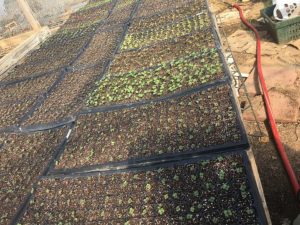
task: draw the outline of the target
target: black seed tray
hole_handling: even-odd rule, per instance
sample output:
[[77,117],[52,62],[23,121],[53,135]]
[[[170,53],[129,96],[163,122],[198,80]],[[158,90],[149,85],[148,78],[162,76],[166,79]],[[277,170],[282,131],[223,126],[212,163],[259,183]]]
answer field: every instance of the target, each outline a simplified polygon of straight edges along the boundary
[[122,1],[118,1],[118,2],[112,12],[109,16],[106,21],[106,25],[111,25],[115,26],[117,24],[124,24],[130,21],[131,20],[131,16],[137,5],[139,1],[135,0],[132,0],[130,4],[126,5],[124,5]]
[[77,70],[77,69],[91,65],[94,65],[102,61],[107,61],[112,58],[116,47],[119,43],[125,28],[126,27],[114,27],[114,29],[105,31],[97,32],[94,35],[91,41],[88,46],[78,59],[75,61],[72,67]]
[[104,112],[86,115],[78,116],[74,130],[62,156],[57,164],[56,169],[65,169],[76,168],[84,166],[99,165],[106,166],[114,162],[121,162],[124,164],[146,162],[153,160],[176,157],[181,154],[190,155],[197,154],[209,151],[222,151],[223,148],[237,146],[248,146],[247,138],[229,86],[227,85],[221,85],[185,95],[180,97],[132,108],[132,106],[123,109],[119,108],[115,111]]
[[191,35],[187,35],[177,38],[170,40],[160,42],[156,44],[133,51],[129,51],[121,52],[117,54],[112,63],[110,67],[109,73],[125,73],[131,71],[142,70],[162,63],[166,63],[180,58],[193,52],[197,52],[204,48],[216,48],[214,36],[210,28],[209,31],[204,33],[196,32]]
[[170,95],[179,92],[183,92],[187,89],[196,87],[200,87],[227,78],[228,74],[226,66],[221,63],[222,54],[217,48],[203,48],[198,51],[189,53],[189,54],[170,62],[164,62],[158,65],[139,71],[131,71],[127,73],[105,75],[103,79],[96,83],[97,87],[88,95],[86,103],[90,107],[94,107],[106,105],[121,104],[129,103],[146,100],[152,100],[165,95]]
[[54,179],[45,177],[39,184],[23,216],[18,221],[22,224],[39,224],[43,222],[58,224],[60,222],[64,223],[95,224],[206,224],[266,224],[266,219],[248,158],[245,151],[238,153],[207,155],[190,160],[184,160],[169,164],[161,164],[140,168],[103,172],[89,176],[92,174],[85,174]]
[[90,88],[94,83],[98,76],[102,73],[103,67],[104,62],[101,63],[94,66],[95,67],[86,68],[83,70],[69,71],[63,74],[61,78],[51,90],[44,97],[43,101],[39,105],[34,108],[23,118],[22,122],[22,126],[35,125],[39,124],[52,123],[68,118],[73,115],[84,105],[84,100]]
[[107,19],[110,14],[110,10],[114,7],[114,3],[109,3],[110,5],[110,9],[104,9],[99,8],[98,10],[93,8],[88,10],[83,11],[79,11],[72,14],[65,24],[61,26],[61,29],[79,29],[87,27],[101,23],[106,19]]
[[22,101],[16,102],[15,103],[15,104],[6,105],[2,105],[0,108],[0,130],[5,131],[5,129],[10,127],[19,125],[20,123],[21,118],[34,106],[37,101],[39,101],[39,97],[35,97],[33,98],[23,99]]
[[152,1],[142,1],[142,3],[139,7],[136,16],[133,18],[142,17],[151,17],[151,16],[161,12],[162,13],[168,10],[179,8],[184,7],[182,6],[193,4],[191,3],[199,2],[199,4],[203,4],[203,0],[154,0]]
[[4,144],[1,150],[0,167],[1,172],[0,195],[1,201],[0,212],[1,216],[0,221],[1,224],[8,224],[14,220],[13,218],[18,215],[28,199],[33,186],[39,180],[41,176],[45,176],[49,170],[50,165],[55,159],[55,155],[58,151],[59,146],[61,146],[67,131],[66,127],[50,131],[27,134],[5,134],[1,135],[0,142]]
[[40,49],[48,49],[46,50],[52,49],[56,47],[58,47],[70,42],[74,41],[79,40],[88,36],[91,36],[93,31],[98,27],[94,25],[90,25],[92,26],[87,26],[83,28],[77,29],[61,29],[56,33],[48,39],[41,45]]
[[134,33],[128,33],[126,36],[124,41],[122,45],[122,51],[128,51],[128,50],[140,48],[145,46],[152,45],[158,42],[183,36],[197,31],[202,32],[206,30],[211,26],[211,22],[209,18],[208,11],[189,17],[183,18],[182,20],[172,23],[168,23],[158,27],[151,29],[147,29],[140,32]]
[[9,71],[7,72],[7,76],[5,76],[5,78],[1,80],[1,85],[7,84],[11,84],[30,79],[48,74],[49,74],[53,71],[60,71],[64,69],[64,66],[62,66],[60,61],[56,60],[50,64],[49,61],[44,61],[38,64],[33,63],[25,64],[21,64],[17,65]]
[[40,73],[33,74],[30,76],[26,76],[26,77],[13,80],[3,81],[2,79],[0,82],[0,88],[6,87],[12,85],[17,85],[19,83],[36,79],[46,76],[50,76],[54,73],[61,73],[66,68],[58,68],[60,69],[51,70],[53,71],[48,71]]
[[24,82],[17,83],[13,85],[0,86],[0,93],[1,91],[0,100],[0,105],[5,105],[20,102],[23,100],[39,96],[41,94],[47,91],[47,90],[55,81],[58,77],[60,73],[53,73],[55,74],[50,74],[47,76],[37,77],[39,78],[24,81]]
[[185,18],[195,16],[195,15],[200,13],[207,12],[207,7],[204,1],[201,5],[199,2],[194,2],[188,5],[185,5],[180,8],[173,9],[158,13],[150,17],[136,18],[132,21],[130,28],[129,33],[134,33],[156,28],[161,26],[165,26],[169,24],[176,23],[177,23]]

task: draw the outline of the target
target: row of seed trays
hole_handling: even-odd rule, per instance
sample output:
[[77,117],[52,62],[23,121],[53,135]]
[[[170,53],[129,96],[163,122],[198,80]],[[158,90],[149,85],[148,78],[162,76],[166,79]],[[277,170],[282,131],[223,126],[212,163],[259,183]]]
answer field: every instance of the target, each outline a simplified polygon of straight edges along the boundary
[[8,75],[0,82],[3,83],[14,82],[30,78],[41,75],[50,71],[59,71],[70,64],[76,58],[79,53],[87,43],[91,36],[91,31],[95,28],[91,27],[73,30],[61,30],[52,36],[39,47],[39,49],[33,51],[29,56],[24,59],[22,63],[16,66],[8,72]]
[[[87,105],[91,107],[96,107],[113,104],[121,104],[154,99],[162,96],[171,94],[201,85],[211,83],[215,81],[225,79],[225,76],[221,58],[214,41],[209,14],[207,9],[200,14],[196,14],[191,16],[185,16],[196,11],[190,10],[184,5],[184,15],[174,21],[173,16],[169,15],[170,20],[159,26],[154,26],[149,29],[136,32],[131,31],[143,24],[144,27],[156,23],[152,16],[149,22],[144,17],[140,23],[136,19],[130,26],[119,53],[112,62],[108,73],[100,80],[95,84],[99,87],[89,94],[87,101]],[[176,16],[180,9],[172,11]],[[160,17],[155,17],[160,24]]]
[[[80,101],[82,95],[85,95],[83,88],[91,87],[100,75],[105,62],[112,57],[124,31],[124,25],[118,26],[106,31],[101,31],[101,25],[95,23],[86,25],[84,21],[96,19],[96,14],[100,12],[103,14],[103,10],[110,11],[116,2],[110,1],[106,3],[95,2],[89,4],[83,9],[78,12],[82,17],[78,16],[77,24],[85,25],[74,28],[70,28],[67,23],[55,34],[46,41],[36,50],[23,60],[23,62],[8,72],[8,76],[0,82],[0,89],[2,93],[0,101],[1,107],[1,113],[0,128],[6,128],[14,126],[19,126],[25,116],[29,115],[29,121],[25,124],[33,123],[42,123],[53,122],[68,116],[73,115],[76,110],[74,106],[80,105],[84,100]],[[85,67],[94,68],[98,71],[88,72],[92,70],[82,71]],[[88,13],[94,11],[94,16],[82,16]],[[44,97],[52,97],[44,103]],[[79,72],[81,75],[76,76]],[[71,74],[75,74],[74,78]]]
[[[243,150],[248,148],[248,143],[218,46],[214,38],[212,24],[206,3],[202,0],[90,0],[88,4],[71,16],[58,32],[42,45],[38,52],[33,52],[31,56],[42,59],[47,58],[62,60],[64,65],[61,70],[44,75],[39,75],[43,70],[32,71],[13,79],[21,79],[39,74],[19,87],[22,91],[17,99],[13,97],[13,90],[6,85],[5,94],[9,101],[38,97],[50,85],[51,89],[44,97],[41,103],[21,125],[26,126],[49,124],[71,117],[75,120],[67,126],[46,131],[21,134],[3,134],[0,138],[0,152],[4,151],[5,157],[0,159],[2,180],[0,196],[5,202],[0,208],[1,224],[119,224],[123,225],[148,224],[267,224],[247,154]],[[66,44],[67,59],[63,59],[65,54],[60,48]],[[30,87],[30,83],[39,87],[33,91]],[[60,81],[51,87],[53,80]],[[32,63],[28,58],[26,64]]]
[[0,83],[19,80],[30,77],[60,68],[64,68],[70,65],[84,49],[92,37],[94,32],[107,17],[115,2],[111,0],[105,3],[99,2],[88,4],[85,9],[83,9],[71,15],[71,18],[53,35],[38,48],[31,53],[23,62],[8,72],[8,76]]
[[[100,25],[94,31],[89,43],[86,47],[64,74],[64,78],[57,86],[47,97],[47,98],[40,107],[38,107],[22,125],[29,126],[40,124],[46,124],[58,122],[70,118],[77,112],[84,107],[85,99],[87,95],[95,86],[95,81],[101,78],[103,74],[102,72],[109,60],[111,60],[118,47],[125,29],[127,26],[121,23],[116,25],[110,24],[108,27],[106,23],[104,26]],[[117,2],[112,11],[113,13],[119,4]],[[109,1],[108,3],[102,4],[98,7],[108,4],[113,4]],[[80,10],[81,13],[88,9]],[[110,17],[105,21],[110,22]],[[103,30],[103,27],[110,28]],[[130,6],[136,2],[132,2]],[[90,11],[90,7],[86,6]],[[89,3],[93,5],[96,3]]]
[[246,140],[243,134],[243,129],[231,98],[228,85],[221,85],[214,88],[210,88],[204,91],[198,91],[191,95],[189,94],[177,98],[132,108],[126,108],[119,110],[95,113],[79,116],[74,127],[69,140],[60,159],[56,163],[56,169],[66,169],[79,168],[84,166],[101,165],[116,162],[122,162],[126,163],[131,160],[154,158],[156,157],[172,155],[180,153],[192,153],[207,150],[208,147],[212,147],[219,148],[224,145],[238,145],[247,146]]
[[51,160],[57,148],[61,143],[66,132],[66,128],[62,128],[52,131],[38,132],[30,134],[1,134],[0,139],[1,146],[0,169],[1,178],[0,185],[0,197],[1,201],[0,208],[0,225],[10,224],[16,214],[26,200],[28,195],[31,193],[33,185],[38,181],[39,176],[44,175],[43,174]]
[[[266,224],[265,218],[257,192],[251,169],[245,166],[248,157],[240,151],[223,156],[220,151],[232,148],[245,149],[248,145],[229,84],[227,84],[226,70],[215,42],[208,11],[204,4],[199,7],[199,1],[191,1],[192,6],[198,6],[199,14],[195,8],[181,5],[179,0],[177,5],[171,10],[149,17],[134,16],[119,52],[111,63],[107,74],[96,83],[97,89],[90,93],[86,103],[90,110],[78,116],[69,139],[50,174],[61,178],[53,179],[46,178],[40,183],[35,196],[21,221],[24,225],[41,221],[54,221],[58,223],[126,224]],[[181,160],[200,154],[199,160],[179,166],[172,163],[156,170],[145,167],[143,172],[126,171],[105,175],[100,174],[91,176],[91,171],[132,165],[136,166],[154,163],[160,160]],[[135,15],[142,15],[143,6],[145,1],[141,2]],[[214,152],[218,155],[203,161],[208,152]],[[67,202],[69,210],[61,212],[62,202]],[[40,205],[42,199],[47,199],[51,203]],[[155,1],[148,4],[154,7],[160,1]],[[36,215],[39,210],[46,213]],[[79,195],[78,190],[86,190]],[[102,199],[101,203],[92,199]],[[216,81],[225,81],[217,85]],[[82,197],[73,198],[73,194]],[[199,169],[205,171],[197,174]],[[50,205],[56,208],[49,210]],[[98,191],[92,191],[96,186]],[[193,88],[198,90],[190,92]]]
[[[1,109],[0,127],[4,128],[8,126],[17,125],[22,117],[32,108],[41,96],[51,97],[42,106],[41,111],[53,121],[56,117],[68,115],[69,111],[74,109],[80,98],[79,94],[84,94],[83,90],[92,84],[102,69],[104,61],[97,61],[100,48],[104,59],[111,57],[123,29],[122,25],[116,32],[106,32],[93,36],[99,26],[99,17],[100,6],[108,12],[114,4],[108,1],[109,7],[97,1],[89,4],[69,21],[55,34],[45,42],[19,65],[9,72],[7,78],[1,81],[0,88],[2,94],[0,99]],[[66,135],[67,128],[63,127],[58,129],[40,132],[19,134],[1,134],[0,143],[1,156],[0,161],[1,181],[0,197],[1,201],[0,212],[0,224],[9,224],[13,223],[26,204],[29,197],[40,176],[46,175]],[[78,56],[81,56],[76,68],[68,68]],[[88,62],[93,64],[93,66],[88,65],[89,69],[83,71],[81,67],[87,66]],[[58,91],[52,94],[48,92],[50,88]],[[90,40],[91,49],[85,49]],[[55,110],[51,110],[53,106],[57,106]],[[39,123],[45,122],[38,119]],[[57,83],[59,79],[63,81]],[[98,20],[94,23],[93,19]],[[82,55],[83,51],[87,53]]]

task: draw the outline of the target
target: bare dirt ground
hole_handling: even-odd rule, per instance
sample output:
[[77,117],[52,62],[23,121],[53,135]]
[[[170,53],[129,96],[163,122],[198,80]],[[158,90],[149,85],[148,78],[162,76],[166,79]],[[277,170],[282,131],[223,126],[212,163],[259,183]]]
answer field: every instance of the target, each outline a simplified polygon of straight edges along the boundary
[[[210,2],[213,12],[221,17],[222,23],[218,25],[225,31],[229,43],[235,59],[241,72],[249,75],[246,82],[254,109],[255,113],[258,117],[260,126],[263,132],[263,137],[259,137],[260,133],[257,125],[254,121],[253,113],[250,109],[245,111],[243,115],[246,128],[258,168],[273,225],[292,224],[292,222],[300,212],[300,210],[294,196],[291,186],[272,139],[266,117],[258,82],[257,75],[254,68],[256,47],[253,35],[241,22],[236,9],[228,9],[227,5],[217,0],[211,0]],[[259,2],[254,3],[248,2],[246,3],[241,3],[245,16],[259,31],[262,38],[262,60],[264,73],[271,98],[271,102],[280,134],[289,158],[297,176],[300,180],[300,115],[299,111],[300,101],[300,49],[292,43],[279,45],[275,43],[265,30],[263,24],[258,20],[260,17],[260,10],[267,6],[265,3]],[[242,96],[239,101],[245,101]],[[229,0],[228,3],[234,3]]]

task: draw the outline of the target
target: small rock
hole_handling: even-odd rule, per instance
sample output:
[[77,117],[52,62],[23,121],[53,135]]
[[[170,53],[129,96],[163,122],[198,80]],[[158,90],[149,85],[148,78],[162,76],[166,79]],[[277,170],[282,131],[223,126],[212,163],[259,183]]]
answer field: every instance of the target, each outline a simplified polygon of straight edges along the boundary
[[263,143],[268,143],[270,140],[268,136],[263,136],[261,137],[260,138],[260,142]]

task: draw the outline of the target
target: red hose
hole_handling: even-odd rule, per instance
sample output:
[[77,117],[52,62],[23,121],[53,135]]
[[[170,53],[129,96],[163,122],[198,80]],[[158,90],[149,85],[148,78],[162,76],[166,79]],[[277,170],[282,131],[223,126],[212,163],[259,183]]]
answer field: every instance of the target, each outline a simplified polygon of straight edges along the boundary
[[281,141],[279,133],[273,115],[270,103],[267,86],[266,85],[263,74],[261,62],[261,46],[260,37],[258,31],[244,18],[242,9],[236,4],[234,4],[233,7],[236,8],[239,12],[240,17],[243,23],[252,30],[255,34],[257,41],[256,57],[257,59],[257,69],[260,81],[260,84],[262,88],[264,101],[266,106],[267,114],[271,128],[274,140],[278,151],[281,157],[284,167],[287,172],[295,194],[298,201],[300,202],[300,186],[292,167],[288,158],[284,147]]

